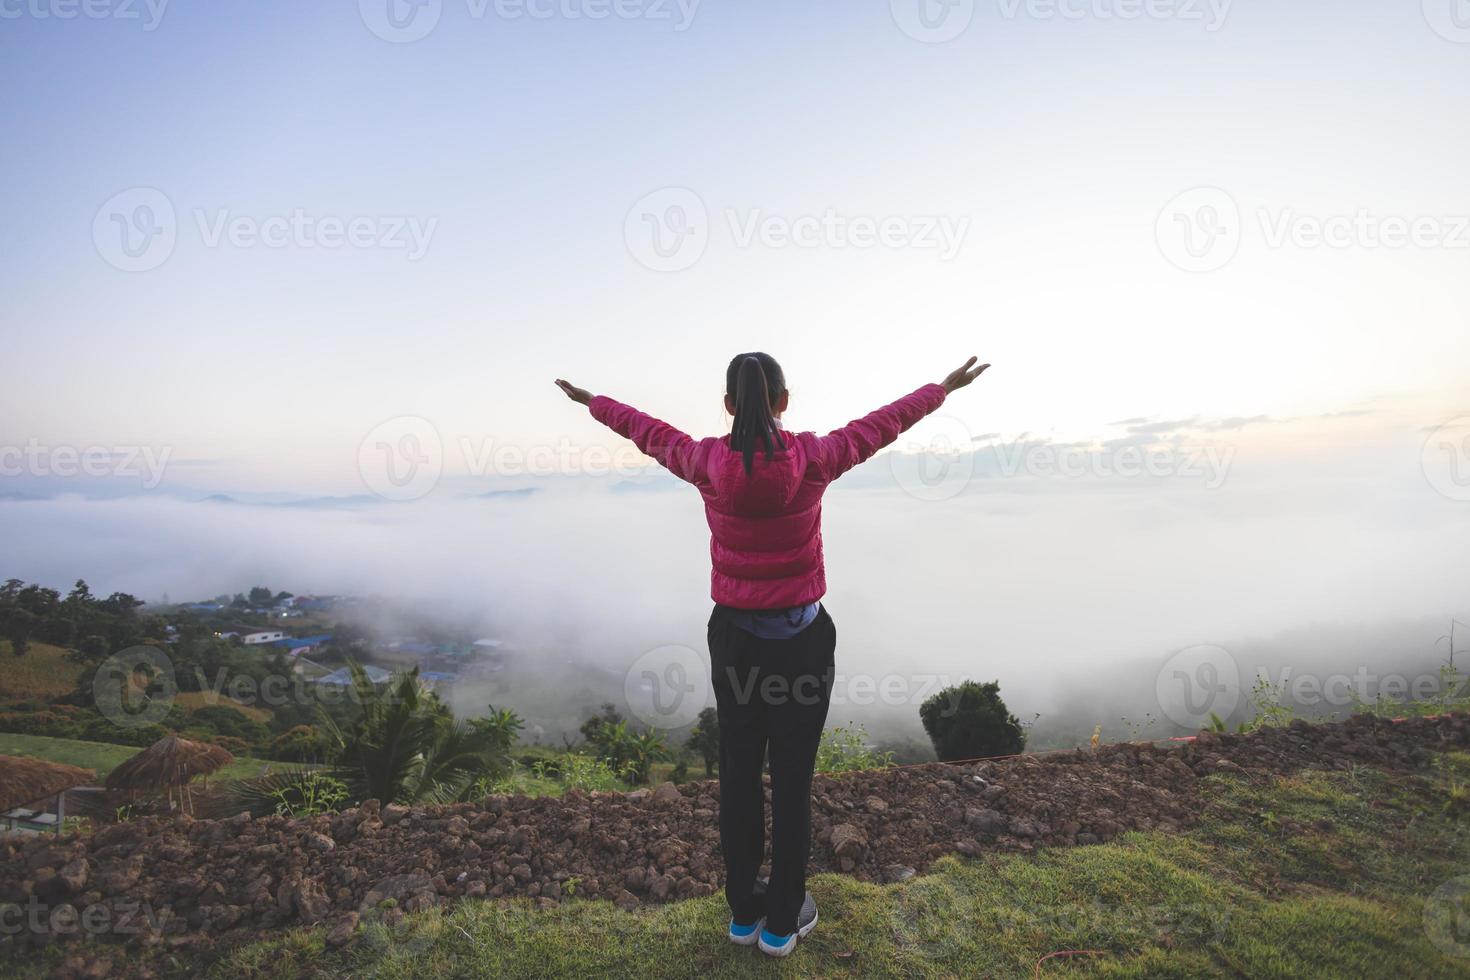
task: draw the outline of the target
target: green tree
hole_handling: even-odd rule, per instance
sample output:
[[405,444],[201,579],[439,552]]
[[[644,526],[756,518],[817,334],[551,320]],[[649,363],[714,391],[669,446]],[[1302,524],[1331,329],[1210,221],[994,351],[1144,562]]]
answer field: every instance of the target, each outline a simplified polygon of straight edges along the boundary
[[982,683],[968,681],[944,690],[924,702],[920,710],[921,721],[941,762],[1017,754],[1024,748],[1025,735],[1016,717],[1010,714],[999,694],[999,682]]
[[719,757],[719,727],[717,709],[713,707],[705,707],[700,713],[693,729],[686,743],[686,748],[698,754],[703,760],[706,777],[712,777]]
[[595,747],[600,748],[599,740],[606,737],[605,726],[615,726],[623,722],[623,718],[610,701],[601,705],[600,711],[584,721],[580,727],[579,732],[584,740]]
[[267,606],[272,604],[274,595],[270,589],[262,586],[257,586],[250,589],[248,596],[249,603],[255,607]]
[[11,652],[17,657],[26,655],[29,651],[29,641],[37,622],[37,617],[25,609],[17,608],[11,612],[8,618],[7,631],[11,646]]
[[70,659],[85,664],[98,664],[107,658],[109,648],[105,637],[98,635],[90,635],[83,638],[77,649],[71,654]]

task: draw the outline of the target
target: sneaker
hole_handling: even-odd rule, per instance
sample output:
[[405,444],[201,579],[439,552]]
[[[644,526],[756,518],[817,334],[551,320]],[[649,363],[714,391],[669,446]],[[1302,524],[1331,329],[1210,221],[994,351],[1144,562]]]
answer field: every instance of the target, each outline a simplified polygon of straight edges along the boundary
[[[747,946],[755,944],[758,940],[766,919],[762,917],[752,924],[748,925],[737,924],[733,918],[730,922],[728,933],[730,941],[738,945]],[[762,878],[758,878],[753,889],[754,896],[764,900],[769,880]]]
[[818,919],[817,905],[808,891],[805,895],[803,905],[798,916],[798,926],[793,934],[778,936],[764,929],[760,932],[758,944],[761,951],[772,956],[783,957],[789,954],[795,947],[798,939],[805,938],[816,926]]
[[728,934],[731,942],[739,945],[746,946],[755,944],[762,935],[765,918],[761,919],[750,925],[739,925],[732,919],[729,926]]

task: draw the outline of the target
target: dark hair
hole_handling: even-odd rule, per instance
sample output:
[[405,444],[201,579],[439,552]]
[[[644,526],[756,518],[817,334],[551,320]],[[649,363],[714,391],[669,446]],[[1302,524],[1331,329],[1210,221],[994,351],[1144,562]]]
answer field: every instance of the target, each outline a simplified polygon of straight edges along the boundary
[[745,473],[752,472],[755,448],[758,440],[763,446],[768,460],[776,449],[784,449],[785,445],[773,409],[786,390],[783,372],[776,360],[767,353],[754,352],[735,356],[727,369],[727,395],[735,408],[730,440],[730,449],[743,453]]

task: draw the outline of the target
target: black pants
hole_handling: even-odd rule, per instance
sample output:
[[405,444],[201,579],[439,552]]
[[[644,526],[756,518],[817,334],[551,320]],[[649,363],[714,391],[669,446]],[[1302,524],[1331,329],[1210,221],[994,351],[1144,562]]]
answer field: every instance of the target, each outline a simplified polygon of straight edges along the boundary
[[[780,936],[793,933],[805,893],[805,876],[811,837],[811,784],[816,755],[829,706],[833,679],[836,630],[825,607],[808,627],[792,639],[761,639],[732,624],[726,607],[716,606],[708,625],[712,681],[716,697],[719,726],[720,836],[726,867],[726,894],[735,922],[747,926],[765,914],[769,931]],[[764,900],[754,890],[765,847],[764,798],[761,767],[769,744],[772,812],[771,876]]]

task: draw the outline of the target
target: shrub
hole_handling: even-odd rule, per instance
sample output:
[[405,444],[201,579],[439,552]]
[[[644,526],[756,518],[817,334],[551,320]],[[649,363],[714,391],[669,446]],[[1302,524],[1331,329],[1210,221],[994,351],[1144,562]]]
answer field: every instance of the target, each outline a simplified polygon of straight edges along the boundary
[[298,725],[279,735],[270,742],[267,748],[267,753],[270,758],[283,761],[306,762],[318,761],[324,757],[327,747],[327,740],[315,727],[307,725]]
[[949,761],[1009,755],[1021,753],[1026,738],[1018,720],[1010,714],[999,694],[998,682],[982,684],[968,680],[958,686],[945,689],[924,702],[920,710],[921,720],[940,760]]
[[33,712],[19,712],[0,714],[0,731],[27,735],[66,738],[77,738],[79,733],[79,728],[72,720],[57,712],[46,710]]
[[838,726],[823,731],[818,749],[815,768],[817,772],[833,773],[885,768],[892,766],[892,753],[876,751],[869,747],[867,731],[861,725],[851,727]]
[[228,751],[235,756],[244,756],[250,751],[250,745],[242,739],[233,736],[221,735],[214,735],[207,740],[213,744]]
[[245,742],[260,742],[267,736],[268,732],[265,726],[247,717],[234,708],[224,705],[209,705],[195,710],[188,715],[186,723],[190,728],[201,728],[214,734],[233,737]]

